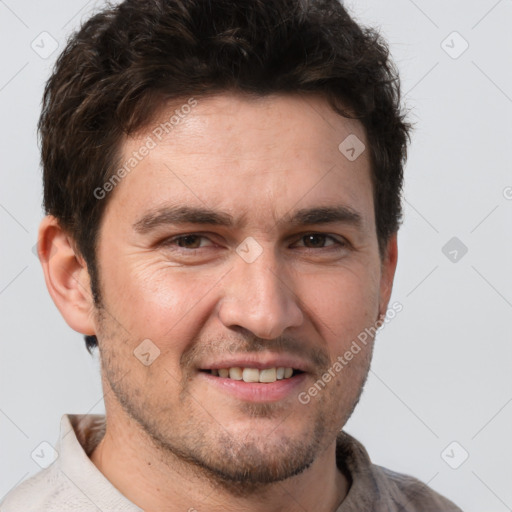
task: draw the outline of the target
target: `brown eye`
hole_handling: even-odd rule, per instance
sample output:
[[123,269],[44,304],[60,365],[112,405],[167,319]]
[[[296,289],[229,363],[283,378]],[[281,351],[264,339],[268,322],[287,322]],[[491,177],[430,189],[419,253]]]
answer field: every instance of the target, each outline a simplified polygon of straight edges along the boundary
[[302,238],[304,241],[306,247],[310,248],[314,248],[323,247],[326,241],[327,236],[326,235],[318,234],[310,234],[303,237]]
[[303,243],[303,246],[309,249],[314,249],[331,248],[337,245],[338,246],[342,247],[345,245],[343,242],[336,239],[332,236],[326,234],[320,233],[311,233],[301,237],[299,241]]
[[196,235],[188,235],[180,237],[175,239],[179,247],[187,248],[192,249],[196,249],[201,247],[201,239],[205,237],[203,237]]
[[184,235],[176,236],[163,240],[160,245],[163,247],[172,248],[170,249],[182,248],[190,250],[199,249],[207,247],[212,245],[211,241],[205,236],[198,234],[186,234]]

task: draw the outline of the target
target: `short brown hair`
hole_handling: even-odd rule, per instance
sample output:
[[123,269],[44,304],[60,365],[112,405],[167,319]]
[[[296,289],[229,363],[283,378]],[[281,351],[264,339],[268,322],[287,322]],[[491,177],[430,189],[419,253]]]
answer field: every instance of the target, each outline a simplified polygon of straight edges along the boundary
[[[144,128],[166,101],[233,91],[259,96],[277,93],[315,92],[324,96],[338,114],[359,119],[365,128],[371,157],[377,234],[381,255],[391,235],[398,230],[401,220],[401,192],[410,126],[401,108],[399,78],[386,45],[376,30],[359,26],[337,0],[126,0],[117,6],[109,6],[89,19],[71,38],[58,60],[44,91],[42,114],[39,121],[44,181],[44,205],[46,213],[55,216],[76,242],[77,249],[87,262],[95,303],[101,305],[96,256],[96,243],[100,223],[108,198],[98,200],[92,192],[113,177],[123,138]],[[85,336],[88,351],[98,344],[95,336]]]

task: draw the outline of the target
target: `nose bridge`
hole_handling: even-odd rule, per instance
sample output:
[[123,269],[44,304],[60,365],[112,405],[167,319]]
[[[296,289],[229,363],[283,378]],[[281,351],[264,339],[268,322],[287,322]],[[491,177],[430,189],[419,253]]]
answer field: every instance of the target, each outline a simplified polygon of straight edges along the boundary
[[240,326],[251,331],[255,335],[262,338],[270,339],[280,336],[286,328],[302,325],[303,317],[298,300],[289,284],[285,280],[285,275],[271,248],[267,248],[251,263],[238,256],[233,270],[228,274],[219,314],[221,320],[227,327]]

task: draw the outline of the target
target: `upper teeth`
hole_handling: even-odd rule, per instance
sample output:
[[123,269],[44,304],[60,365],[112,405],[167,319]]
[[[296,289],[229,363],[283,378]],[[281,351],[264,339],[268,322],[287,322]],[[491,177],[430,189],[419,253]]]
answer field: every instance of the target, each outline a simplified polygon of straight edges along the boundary
[[216,369],[211,370],[212,374],[220,377],[229,378],[235,380],[242,380],[246,382],[253,382],[269,383],[286,378],[292,377],[293,369],[291,368],[280,367],[268,368],[260,370],[256,368],[252,368],[230,367],[232,368]]

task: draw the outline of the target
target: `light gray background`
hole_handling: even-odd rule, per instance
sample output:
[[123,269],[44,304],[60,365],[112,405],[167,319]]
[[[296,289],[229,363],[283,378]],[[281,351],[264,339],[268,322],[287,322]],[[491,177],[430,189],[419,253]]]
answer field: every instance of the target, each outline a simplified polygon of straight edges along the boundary
[[[364,442],[374,462],[401,472],[411,473],[453,500],[467,512],[512,510],[512,347],[509,323],[512,311],[512,174],[510,153],[512,145],[512,1],[364,0],[344,2],[362,23],[381,27],[401,72],[405,102],[416,125],[406,171],[405,222],[400,232],[400,257],[392,300],[403,303],[403,311],[379,333],[371,375],[361,402],[345,429]],[[101,2],[41,0],[0,0],[0,45],[1,171],[0,206],[1,237],[0,296],[2,342],[0,346],[0,498],[23,479],[40,470],[30,455],[41,441],[56,442],[61,414],[104,412],[97,360],[86,353],[82,337],[67,327],[48,295],[39,263],[33,252],[41,211],[41,184],[36,129],[43,86],[52,65],[70,32]],[[458,253],[445,256],[441,249],[454,236],[469,248],[467,254]],[[30,45],[51,49],[49,36],[39,36],[45,30],[59,43],[59,49],[44,59]],[[470,456],[457,470],[448,466],[459,464],[466,450]],[[456,59],[465,41],[470,47]]]

